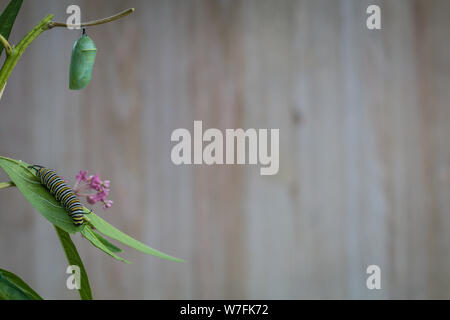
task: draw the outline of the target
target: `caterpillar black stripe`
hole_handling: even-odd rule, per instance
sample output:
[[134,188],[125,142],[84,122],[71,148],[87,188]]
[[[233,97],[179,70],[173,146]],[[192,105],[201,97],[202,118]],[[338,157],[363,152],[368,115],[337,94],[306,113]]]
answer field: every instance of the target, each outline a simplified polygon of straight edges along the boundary
[[38,165],[28,166],[36,171],[36,175],[40,180],[43,185],[54,195],[56,199],[67,211],[75,226],[79,226],[83,224],[83,217],[84,213],[82,204],[73,191],[70,187],[68,187],[64,180],[54,172],[54,171]]

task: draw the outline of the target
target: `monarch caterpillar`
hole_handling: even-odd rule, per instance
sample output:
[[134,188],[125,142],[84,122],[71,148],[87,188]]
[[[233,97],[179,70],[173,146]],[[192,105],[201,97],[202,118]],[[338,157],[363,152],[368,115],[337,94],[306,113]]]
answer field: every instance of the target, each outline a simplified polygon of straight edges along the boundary
[[82,89],[87,86],[90,82],[92,77],[92,72],[97,50],[95,45],[92,39],[86,35],[85,29],[83,29],[83,33],[79,39],[75,43],[72,50],[69,75],[69,88],[72,90],[78,90]]
[[40,180],[41,183],[54,195],[56,199],[67,211],[75,226],[79,226],[83,224],[83,205],[77,197],[71,188],[69,188],[62,178],[56,174],[53,170],[48,169],[39,165],[34,165],[27,167],[36,170],[36,175]]

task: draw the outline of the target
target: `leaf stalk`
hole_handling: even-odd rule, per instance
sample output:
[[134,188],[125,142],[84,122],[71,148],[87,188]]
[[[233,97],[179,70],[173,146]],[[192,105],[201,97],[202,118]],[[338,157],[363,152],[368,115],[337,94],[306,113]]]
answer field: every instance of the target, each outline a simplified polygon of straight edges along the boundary
[[8,188],[9,187],[13,187],[15,186],[14,182],[10,181],[8,182],[0,182],[0,189]]

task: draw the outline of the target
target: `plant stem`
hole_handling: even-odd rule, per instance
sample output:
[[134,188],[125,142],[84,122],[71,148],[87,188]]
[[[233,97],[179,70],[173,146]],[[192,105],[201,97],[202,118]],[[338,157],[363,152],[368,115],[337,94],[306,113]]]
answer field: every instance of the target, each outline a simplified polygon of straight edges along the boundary
[[6,82],[15,66],[25,50],[41,33],[49,29],[48,25],[54,15],[48,15],[29,32],[19,43],[16,47],[14,47],[9,55],[6,59],[0,71],[0,88],[3,88],[5,86]]
[[8,182],[0,182],[0,189],[11,187],[14,187],[15,186],[14,182],[10,181]]
[[9,56],[11,54],[12,50],[12,49],[8,41],[0,34],[0,41],[5,49],[7,55]]
[[65,23],[57,22],[49,22],[48,27],[50,29],[56,27],[85,27],[98,25],[103,24],[117,20],[126,16],[134,12],[134,8],[130,8],[110,17],[105,18],[88,22],[81,23],[80,25],[69,25]]
[[1,99],[5,88],[6,86],[6,82],[5,85],[0,91],[0,101]]
[[[7,53],[7,57],[0,71],[0,91],[4,88],[7,80],[23,53],[27,48],[41,33],[54,27],[69,27],[75,25],[68,25],[64,23],[55,22],[51,21],[54,15],[48,15],[27,34],[19,43],[16,47],[11,47],[6,39],[0,35],[0,41],[5,48]],[[134,8],[130,8],[110,17],[89,22],[83,23],[79,26],[84,27],[98,25],[114,21],[126,16],[134,12]]]

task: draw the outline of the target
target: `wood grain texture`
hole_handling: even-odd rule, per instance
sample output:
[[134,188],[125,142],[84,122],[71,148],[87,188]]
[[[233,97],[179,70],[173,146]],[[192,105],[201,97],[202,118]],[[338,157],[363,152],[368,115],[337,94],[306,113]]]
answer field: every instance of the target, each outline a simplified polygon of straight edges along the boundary
[[[283,1],[254,0],[242,1],[67,1],[25,1],[10,40],[15,43],[46,14],[53,13],[58,21],[66,20],[66,6],[77,3],[82,7],[82,20],[93,20],[135,6],[136,13],[120,21],[86,30],[99,48],[90,86],[79,92],[67,90],[71,47],[80,33],[59,28],[46,32],[27,50],[9,80],[0,105],[0,154],[52,167],[71,181],[79,169],[88,169],[112,180],[113,209],[100,214],[117,227],[154,247],[186,260],[184,264],[162,261],[127,249],[124,255],[134,264],[124,265],[99,252],[78,236],[74,238],[91,280],[94,298],[153,298],[450,298],[450,158],[449,59],[450,3],[444,0],[392,1],[323,0]],[[76,293],[65,289],[66,262],[52,227],[13,188],[0,191],[0,267],[15,271],[45,298],[77,298]],[[175,128],[193,129],[193,120],[202,120],[204,128],[280,128],[280,172],[274,176],[260,176],[256,166],[174,166],[170,160],[170,135]],[[382,31],[366,29],[366,9],[369,4],[379,4],[382,11]],[[366,289],[366,268],[375,263],[382,269],[382,291]]]

